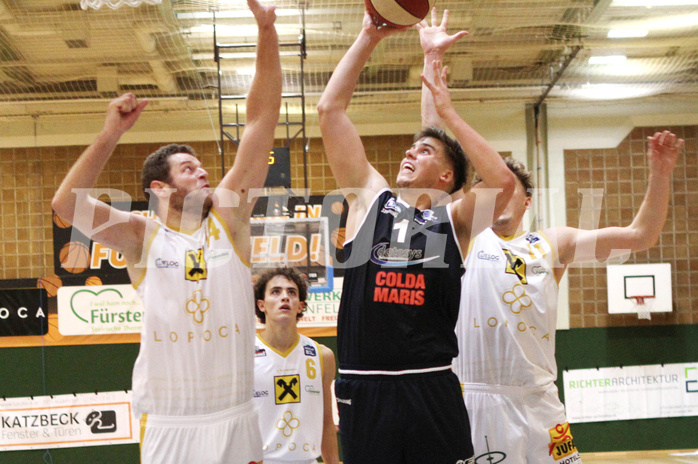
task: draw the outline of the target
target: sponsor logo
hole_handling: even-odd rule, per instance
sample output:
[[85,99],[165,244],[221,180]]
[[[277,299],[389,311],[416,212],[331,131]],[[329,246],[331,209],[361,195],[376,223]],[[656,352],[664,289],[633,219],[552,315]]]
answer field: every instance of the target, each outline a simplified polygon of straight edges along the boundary
[[551,441],[549,445],[549,455],[551,456],[557,461],[576,453],[577,450],[572,437],[569,424],[567,423],[557,425],[553,428],[549,430]]
[[305,390],[307,392],[310,394],[314,395],[318,395],[321,394],[321,391],[315,388],[314,386],[310,385],[306,385]]
[[105,411],[91,411],[85,419],[85,423],[89,426],[91,431],[93,434],[106,433],[111,433],[117,431],[116,416],[116,412],[112,410]]
[[373,247],[370,257],[371,261],[378,265],[388,267],[404,267],[428,262],[441,257],[439,255],[427,258],[423,258],[423,250],[415,249],[390,247],[388,242],[381,242]]
[[482,250],[477,253],[477,258],[483,260],[497,262],[500,260],[500,256],[498,255],[488,253],[483,250]]
[[508,274],[513,274],[517,276],[522,284],[527,284],[526,273],[526,264],[524,260],[520,257],[514,254],[508,249],[502,249],[507,259],[507,263],[505,271]]
[[350,399],[336,398],[337,403],[346,404],[346,405],[350,405],[352,404],[352,400]]
[[423,225],[428,222],[438,222],[438,218],[437,218],[432,210],[427,209],[423,211],[419,212],[415,215],[414,219],[418,224]]
[[155,263],[156,267],[160,269],[175,269],[179,268],[179,264],[177,261],[171,260],[167,260],[160,258],[156,258]]
[[260,391],[254,390],[253,393],[253,397],[256,398],[268,397],[269,395],[269,391],[267,390]]
[[255,347],[255,357],[262,357],[267,356],[266,349],[259,347]]
[[529,242],[530,244],[534,244],[539,241],[540,241],[540,238],[530,233],[526,235],[525,240]]
[[541,266],[532,266],[531,268],[531,272],[536,275],[545,275],[549,274],[549,271],[543,267]]
[[274,377],[275,387],[275,397],[276,399],[275,404],[301,403],[300,392],[300,376],[296,374],[297,375],[285,376],[278,376]]
[[698,368],[694,367],[685,367],[686,388],[686,393],[698,393],[698,380],[689,380],[689,371],[693,371],[694,378],[697,374]]
[[529,295],[528,296],[523,285],[517,283],[509,290],[502,294],[502,301],[509,306],[510,311],[514,314],[519,315],[522,311],[531,307],[533,303]]
[[419,306],[424,304],[425,300],[424,295],[424,291],[426,287],[425,282],[424,275],[420,274],[405,273],[390,271],[379,271],[376,275],[374,293],[374,301],[377,302],[402,304],[415,305]]
[[294,417],[291,411],[286,411],[282,417],[278,420],[276,425],[277,429],[281,431],[285,438],[289,438],[293,434],[294,430],[300,426],[300,421],[298,418]]
[[198,282],[198,281],[207,279],[207,265],[204,256],[203,248],[199,248],[198,250],[187,250],[185,254],[185,264],[186,262],[185,277],[186,280]]
[[210,309],[210,304],[208,300],[202,296],[201,290],[196,290],[193,295],[186,303],[186,311],[193,316],[194,322],[198,324],[202,324],[204,320],[204,314]]
[[306,356],[310,356],[313,357],[317,355],[317,352],[315,346],[309,345],[304,345],[304,352]]
[[390,198],[385,204],[381,210],[381,213],[385,214],[389,214],[393,216],[393,217],[397,217],[400,212],[402,211],[402,207],[396,202],[395,198]]

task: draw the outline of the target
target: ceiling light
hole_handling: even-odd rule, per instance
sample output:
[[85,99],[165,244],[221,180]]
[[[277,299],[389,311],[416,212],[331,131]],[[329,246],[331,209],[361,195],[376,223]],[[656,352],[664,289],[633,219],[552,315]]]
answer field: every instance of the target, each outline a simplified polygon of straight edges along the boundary
[[589,100],[613,100],[646,97],[659,94],[665,89],[662,85],[649,85],[641,86],[637,85],[615,84],[588,84],[577,88],[564,91],[564,96],[571,98]]
[[627,59],[626,55],[609,55],[605,56],[594,56],[590,57],[588,63],[591,64],[599,64],[610,65],[624,63]]
[[663,6],[661,7],[670,6],[685,6],[698,5],[698,0],[613,0],[610,6],[613,7],[644,7]]
[[648,35],[648,29],[610,29],[607,35],[608,38],[639,38],[644,37]]

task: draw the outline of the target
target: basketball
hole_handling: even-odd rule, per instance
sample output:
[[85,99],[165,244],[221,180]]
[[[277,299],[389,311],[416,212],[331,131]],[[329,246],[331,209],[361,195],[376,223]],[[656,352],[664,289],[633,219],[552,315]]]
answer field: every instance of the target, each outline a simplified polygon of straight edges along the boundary
[[85,284],[87,286],[100,286],[103,284],[102,283],[101,279],[97,276],[90,276],[86,279]]
[[59,258],[61,265],[61,267],[70,273],[78,273],[82,272],[89,267],[90,255],[88,247],[83,243],[76,241],[72,241],[63,246],[59,254]]
[[404,26],[411,26],[419,22],[426,17],[437,0],[365,0],[365,4],[368,11],[375,23],[384,23],[391,26],[401,27]]
[[55,297],[57,294],[57,290],[62,286],[62,282],[61,278],[55,275],[50,275],[52,276],[42,277],[37,280],[37,288],[43,288],[46,290],[49,297]]
[[332,203],[331,208],[332,213],[339,215],[344,211],[344,206],[342,202],[337,201]]
[[65,229],[66,228],[71,227],[71,224],[68,222],[59,217],[54,210],[53,215],[53,221],[57,227]]
[[345,228],[336,228],[331,234],[331,240],[334,245],[337,249],[344,249],[344,244],[346,233]]

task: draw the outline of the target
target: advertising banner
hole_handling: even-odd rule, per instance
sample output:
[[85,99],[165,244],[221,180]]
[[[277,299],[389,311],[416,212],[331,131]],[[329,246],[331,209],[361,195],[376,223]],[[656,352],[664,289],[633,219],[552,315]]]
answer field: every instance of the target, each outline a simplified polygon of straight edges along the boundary
[[106,285],[104,286],[80,286],[62,287],[58,289],[58,312],[59,332],[63,335],[92,335],[140,333],[144,316],[144,311],[141,301],[132,285]]
[[92,446],[99,446],[139,442],[139,423],[132,411],[130,401],[130,392],[104,392],[98,393],[22,398],[8,398],[0,403],[0,451],[40,449]]
[[690,416],[698,416],[698,363],[680,363],[678,364],[627,366],[611,368],[568,370],[563,372],[564,394],[567,416],[570,423]]
[[48,331],[48,297],[45,289],[33,288],[26,289],[0,289],[0,337],[9,337],[39,335],[45,335]]

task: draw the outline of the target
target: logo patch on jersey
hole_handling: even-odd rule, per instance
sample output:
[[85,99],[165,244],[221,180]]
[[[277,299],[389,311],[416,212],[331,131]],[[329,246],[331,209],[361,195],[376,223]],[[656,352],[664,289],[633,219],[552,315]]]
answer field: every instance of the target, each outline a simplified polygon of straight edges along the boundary
[[423,258],[423,250],[404,248],[390,247],[388,242],[381,242],[374,246],[370,255],[370,260],[375,264],[386,267],[404,267],[428,262],[441,257],[439,255],[427,258]]
[[296,375],[280,376],[274,376],[275,388],[275,404],[280,405],[278,404],[300,403],[300,394],[301,392],[300,377],[297,373]]
[[298,418],[294,417],[292,411],[286,411],[282,417],[277,423],[277,429],[281,431],[285,438],[290,438],[296,428],[297,429],[300,425],[300,421]]
[[312,356],[310,357],[316,356],[317,352],[315,347],[311,345],[304,345],[303,348],[304,348],[304,352],[306,356]]
[[499,255],[491,254],[483,250],[480,250],[477,254],[477,258],[481,260],[483,260],[497,262],[501,259]]
[[438,222],[438,218],[437,218],[432,210],[426,210],[416,213],[414,219],[418,224],[423,225],[429,222]]
[[266,349],[260,347],[256,347],[255,352],[255,357],[262,357],[267,356]]
[[524,260],[520,257],[514,254],[508,249],[502,249],[507,259],[507,262],[505,272],[509,274],[515,274],[523,284],[527,284],[526,273],[526,264]]
[[525,240],[529,242],[530,244],[534,244],[539,241],[540,241],[540,238],[530,233],[526,235]]
[[574,444],[573,438],[570,432],[570,427],[568,422],[556,425],[554,428],[548,430],[551,438],[551,442],[549,446],[549,455],[553,457],[557,461],[566,457],[576,452],[577,448]]
[[185,279],[191,281],[197,282],[201,280],[207,279],[207,266],[205,261],[203,247],[195,251],[193,250],[187,250],[185,256]]
[[204,320],[204,314],[209,310],[210,304],[208,300],[202,296],[201,290],[196,290],[191,298],[187,300],[185,308],[187,312],[193,316],[194,322],[198,324],[202,324]]
[[526,290],[522,285],[517,283],[509,290],[502,294],[502,301],[509,306],[510,310],[513,314],[519,315],[524,309],[531,307],[533,303],[531,297],[527,295]]
[[381,210],[381,213],[388,214],[392,215],[393,217],[397,217],[400,212],[402,212],[402,207],[396,202],[395,198],[390,198],[385,204]]

